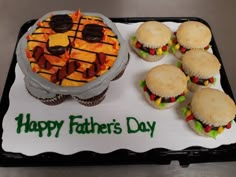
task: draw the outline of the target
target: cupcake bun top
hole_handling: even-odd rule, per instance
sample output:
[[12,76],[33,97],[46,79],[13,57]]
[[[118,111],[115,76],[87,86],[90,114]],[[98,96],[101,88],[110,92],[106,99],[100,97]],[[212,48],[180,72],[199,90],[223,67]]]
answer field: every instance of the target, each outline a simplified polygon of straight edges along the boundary
[[159,65],[153,68],[147,73],[146,78],[146,84],[150,91],[155,94],[162,97],[173,97],[181,94],[186,90],[187,84],[187,80],[185,74],[178,68],[172,65],[168,64],[162,64],[164,65]]
[[163,46],[167,44],[169,41],[171,37],[171,30],[165,25],[164,24],[157,21],[147,21],[149,22],[145,22],[141,25],[139,27],[136,32],[136,37],[138,41],[142,43],[145,47],[154,48],[158,48]]
[[236,114],[236,107],[234,102],[228,95],[221,91],[216,89],[210,88],[203,88],[194,93],[191,103],[191,108],[192,112],[196,118],[200,120],[204,123],[209,124],[215,126],[220,126],[227,125],[230,121],[234,119]]
[[211,41],[212,35],[210,30],[207,26],[200,22],[194,21],[189,21],[182,23],[177,30],[176,34],[178,42],[183,46],[189,49],[203,48],[209,45],[210,41]]
[[192,49],[185,54],[182,59],[182,65],[185,73],[191,77],[191,76],[195,76],[200,78],[205,79],[209,78],[219,73],[219,72],[221,65],[216,56],[209,52],[201,49]]

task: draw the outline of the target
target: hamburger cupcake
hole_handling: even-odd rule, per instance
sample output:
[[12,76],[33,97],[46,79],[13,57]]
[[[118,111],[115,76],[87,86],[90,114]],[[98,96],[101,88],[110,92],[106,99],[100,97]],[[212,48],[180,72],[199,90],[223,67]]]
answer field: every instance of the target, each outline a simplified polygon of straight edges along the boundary
[[204,88],[195,92],[189,105],[187,108],[184,108],[184,113],[185,119],[192,129],[198,134],[202,136],[216,138],[217,135],[221,133],[226,129],[230,129],[236,114],[236,107],[234,102],[228,95],[223,92],[216,89],[208,88]]
[[164,57],[168,53],[169,47],[168,43],[170,42],[171,38],[171,30],[164,24],[157,21],[147,21],[149,22],[145,22],[141,25],[140,25],[135,34],[135,36],[132,36],[130,42],[131,40],[131,45],[135,52],[142,58],[146,61],[148,61],[152,62],[157,61]]
[[187,84],[187,80],[185,74],[178,68],[172,65],[168,64],[162,64],[164,65],[159,65],[151,69],[147,74],[145,80],[141,82],[141,86],[143,89],[144,95],[148,103],[154,107],[154,108],[161,109],[165,109],[170,107],[174,105],[179,102],[181,102],[185,100],[185,96]]
[[215,75],[219,74],[219,72],[221,65],[219,61],[215,55],[207,51],[200,49],[194,49],[189,51],[184,55],[182,59],[182,63],[180,66],[183,71],[188,77],[189,81],[188,82],[188,89],[193,92],[201,88],[206,87],[211,87],[215,84],[216,80],[216,79]]
[[182,23],[174,34],[175,35],[172,42],[172,46],[171,48],[172,52],[177,58],[181,60],[183,56],[188,50],[193,49],[203,49],[208,50],[210,46],[209,44],[211,40],[212,36],[212,34],[210,30],[207,26],[200,22],[194,21],[189,21]]

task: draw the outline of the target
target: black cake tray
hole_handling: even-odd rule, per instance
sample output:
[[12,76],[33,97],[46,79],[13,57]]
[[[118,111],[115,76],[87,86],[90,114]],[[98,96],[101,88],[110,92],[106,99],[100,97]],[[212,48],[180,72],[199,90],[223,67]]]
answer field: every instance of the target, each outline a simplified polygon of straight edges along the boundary
[[[124,149],[117,150],[106,154],[101,154],[89,151],[84,151],[69,155],[63,155],[56,153],[48,152],[33,156],[28,156],[18,153],[5,152],[0,145],[0,166],[64,166],[87,165],[114,165],[137,164],[169,164],[173,161],[179,161],[181,166],[187,166],[192,163],[218,162],[227,161],[232,161],[236,160],[236,144],[232,144],[230,145],[223,145],[217,148],[209,149],[197,146],[191,147],[178,151],[174,151],[162,148],[153,149],[143,153],[138,153]],[[2,126],[4,116],[8,109],[9,105],[9,91],[15,79],[16,56],[14,51],[12,60],[0,104],[0,122]],[[129,18],[111,18],[112,22],[131,23],[154,20],[162,22],[169,21],[181,23],[182,22],[191,20],[194,21],[199,21],[205,24],[210,28],[209,24],[202,19],[195,17],[133,17]],[[215,40],[213,35],[210,45],[211,44],[213,51],[221,63],[221,68],[220,72],[221,76],[221,84],[224,90],[230,97],[234,99],[232,91],[228,80],[226,74]],[[16,44],[21,36],[37,21],[35,19],[29,21],[22,25],[19,32]],[[0,132],[1,136],[3,130],[1,125]],[[1,140],[1,146],[2,144],[2,138]]]

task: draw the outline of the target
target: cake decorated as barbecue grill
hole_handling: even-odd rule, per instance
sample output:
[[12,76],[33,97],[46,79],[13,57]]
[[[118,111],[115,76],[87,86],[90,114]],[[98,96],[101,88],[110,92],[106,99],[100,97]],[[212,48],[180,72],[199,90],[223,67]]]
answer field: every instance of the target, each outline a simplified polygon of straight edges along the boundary
[[26,88],[31,95],[47,105],[55,105],[61,103],[70,95],[80,103],[87,106],[91,106],[99,104],[103,99],[111,81],[119,78],[123,73],[128,62],[128,51],[125,43],[116,26],[106,17],[100,14],[94,13],[82,13],[79,11],[56,11],[47,14],[38,20],[19,41],[17,48],[17,60],[21,69],[25,76],[25,82]]

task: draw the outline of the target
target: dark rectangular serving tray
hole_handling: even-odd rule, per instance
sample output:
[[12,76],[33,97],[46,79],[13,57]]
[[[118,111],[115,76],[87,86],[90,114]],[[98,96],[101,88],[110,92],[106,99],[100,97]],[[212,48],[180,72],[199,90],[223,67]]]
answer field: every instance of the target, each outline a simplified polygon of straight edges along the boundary
[[[117,150],[113,152],[105,154],[101,154],[89,151],[84,151],[69,155],[63,155],[56,153],[48,152],[33,156],[27,156],[20,153],[5,152],[0,146],[0,166],[64,166],[87,165],[113,165],[136,164],[170,164],[172,160],[179,161],[181,166],[187,166],[192,163],[218,162],[227,161],[232,161],[236,160],[236,144],[232,144],[230,145],[223,145],[217,148],[211,149],[196,146],[187,148],[179,151],[174,151],[162,148],[153,149],[143,153],[138,153],[124,149]],[[14,51],[12,60],[0,104],[0,124],[2,125],[3,118],[9,107],[9,91],[15,79],[16,56]],[[205,24],[210,28],[209,24],[202,19],[195,17],[133,17],[129,18],[111,18],[112,22],[131,23],[154,20],[162,22],[168,21],[177,22],[183,22],[191,20],[194,21],[199,21]],[[221,64],[221,68],[220,72],[221,76],[221,84],[224,90],[230,97],[234,99],[232,91],[228,80],[225,71],[218,49],[213,36],[210,44],[212,45],[213,52],[217,57]],[[16,44],[22,35],[37,21],[35,19],[29,21],[22,25],[20,29]],[[2,137],[2,126],[0,126],[0,134]],[[1,141],[1,146],[2,144],[2,138]]]

